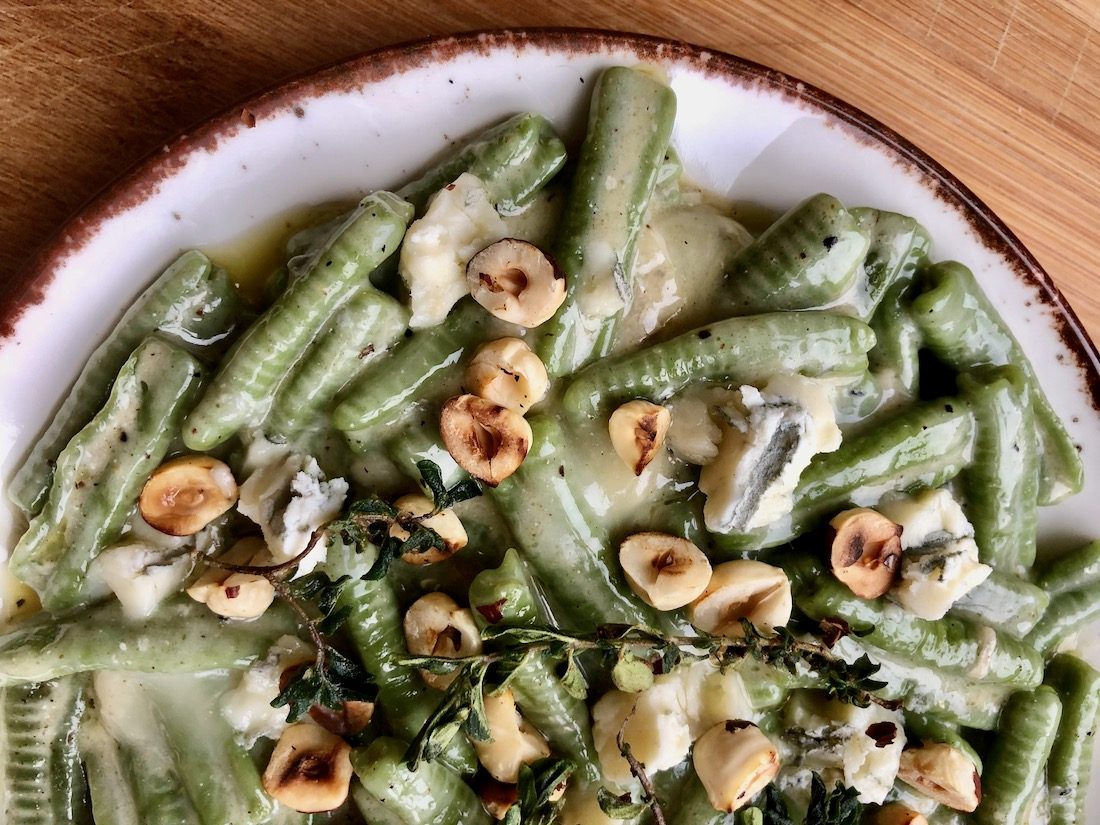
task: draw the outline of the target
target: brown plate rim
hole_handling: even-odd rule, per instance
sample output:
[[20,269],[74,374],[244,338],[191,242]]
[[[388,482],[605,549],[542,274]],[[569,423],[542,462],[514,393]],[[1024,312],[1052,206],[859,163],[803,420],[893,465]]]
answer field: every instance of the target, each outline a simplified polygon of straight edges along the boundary
[[146,201],[194,152],[213,151],[219,143],[266,116],[290,110],[300,115],[307,101],[333,91],[351,89],[432,62],[471,52],[485,52],[505,47],[533,47],[568,53],[589,53],[612,50],[633,51],[640,60],[674,59],[687,62],[700,71],[768,87],[825,112],[867,138],[893,151],[902,161],[918,168],[932,183],[938,196],[965,218],[982,243],[1005,258],[1018,276],[1036,287],[1040,300],[1053,309],[1060,337],[1084,373],[1093,407],[1100,410],[1100,354],[1074,311],[1044,269],[1009,227],[973,192],[941,164],[890,127],[826,91],[783,72],[722,51],[657,36],[609,30],[559,27],[478,30],[418,39],[377,48],[285,80],[229,108],[168,142],[103,189],[61,226],[22,270],[0,283],[0,343],[12,336],[18,319],[29,308],[43,301],[53,274],[60,264],[86,244],[103,222]]

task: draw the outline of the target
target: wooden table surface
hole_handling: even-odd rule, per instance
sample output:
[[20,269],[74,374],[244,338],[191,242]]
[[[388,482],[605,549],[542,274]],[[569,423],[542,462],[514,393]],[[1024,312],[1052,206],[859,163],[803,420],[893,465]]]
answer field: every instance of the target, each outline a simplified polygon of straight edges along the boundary
[[476,3],[457,0],[282,2],[278,0],[93,0],[26,2],[0,0],[0,277],[12,277],[73,211],[111,180],[175,134],[286,76],[388,43],[475,28],[570,25],[631,30],[676,38],[734,53],[798,76],[860,107],[914,141],[962,179],[1015,230],[1070,300],[1096,341],[1100,335],[1100,0],[690,0],[570,0]]

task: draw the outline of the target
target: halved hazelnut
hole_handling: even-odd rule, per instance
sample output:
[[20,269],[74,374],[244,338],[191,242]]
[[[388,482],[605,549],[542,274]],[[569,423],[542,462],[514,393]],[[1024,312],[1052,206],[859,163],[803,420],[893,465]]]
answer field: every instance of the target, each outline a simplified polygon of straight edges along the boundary
[[512,238],[505,238],[486,247],[471,258],[466,269],[467,283],[473,298],[496,318],[528,328],[537,327],[552,317],[564,301],[566,293],[565,276],[539,248],[528,242]]
[[341,738],[315,724],[306,722],[289,725],[279,738],[263,775],[262,782],[265,791],[279,802],[296,811],[311,813],[333,810],[345,802],[349,792],[352,773],[349,745]]
[[[404,632],[408,651],[415,656],[429,656],[449,658],[459,658],[479,654],[482,649],[482,640],[472,612],[467,608],[461,608],[447,593],[433,592],[423,596],[411,605],[404,617]],[[429,686],[445,691],[457,677],[457,672],[436,674],[423,669],[419,672]]]
[[626,403],[617,408],[610,416],[608,427],[612,444],[617,454],[635,475],[640,475],[660,450],[671,423],[671,413],[667,408],[645,400],[638,399]]
[[[191,598],[208,606],[213,612],[226,618],[251,619],[262,615],[274,600],[275,593],[273,585],[265,578],[256,574],[232,572],[211,564],[186,591]],[[275,563],[261,538],[249,537],[239,541],[228,551],[221,556],[219,560],[228,564],[265,566]]]
[[830,526],[834,532],[831,545],[831,567],[834,575],[859,597],[869,599],[879,598],[887,592],[893,584],[900,568],[902,551],[901,542],[902,527],[874,510],[863,508],[856,508],[841,512],[830,521]]
[[742,637],[745,632],[740,620],[747,619],[761,632],[771,632],[789,621],[793,607],[790,582],[785,572],[780,568],[753,560],[735,560],[716,566],[704,592],[689,608],[689,620],[694,627],[709,633],[736,638]]
[[516,338],[502,338],[482,345],[466,367],[464,379],[464,387],[473,394],[522,414],[545,397],[549,387],[549,380],[545,366],[539,358],[523,340]]
[[719,723],[708,730],[695,742],[692,755],[693,765],[713,808],[721,812],[731,813],[745,806],[766,786],[776,778],[780,768],[779,752],[765,734],[753,723],[740,720],[731,720]]
[[550,749],[545,738],[524,719],[517,709],[513,693],[509,688],[484,696],[485,713],[491,737],[487,742],[472,741],[479,760],[491,776],[502,783],[517,783],[520,767],[549,756]]
[[440,419],[440,432],[447,450],[459,466],[491,487],[495,487],[519,468],[531,447],[532,433],[530,426],[519,413],[487,400],[468,394],[452,398],[444,404]]
[[628,583],[633,591],[648,604],[659,610],[674,610],[689,604],[701,595],[710,581],[712,572],[709,560],[699,548],[688,540],[659,532],[644,532],[629,536],[620,544],[619,559]]
[[233,506],[238,498],[238,487],[231,470],[224,462],[205,455],[191,455],[170,460],[156,469],[146,481],[139,498],[139,507],[142,518],[157,531],[174,536],[188,536],[198,532]]
[[977,808],[982,796],[980,776],[973,761],[962,751],[942,742],[926,742],[918,746],[905,749],[901,755],[897,777],[936,802],[958,811],[972,812]]
[[881,808],[872,815],[871,825],[928,825],[928,821],[924,815],[900,803],[892,803]]
[[[402,561],[412,565],[427,565],[445,560],[466,546],[469,538],[458,516],[450,509],[445,509],[435,515],[425,519],[419,523],[435,531],[443,540],[445,549],[432,548],[424,552],[409,552],[402,555]],[[432,512],[435,506],[433,500],[421,494],[410,494],[397,499],[393,504],[398,510],[413,516],[420,516]],[[409,532],[395,522],[390,529],[388,534],[403,541],[409,538]]]

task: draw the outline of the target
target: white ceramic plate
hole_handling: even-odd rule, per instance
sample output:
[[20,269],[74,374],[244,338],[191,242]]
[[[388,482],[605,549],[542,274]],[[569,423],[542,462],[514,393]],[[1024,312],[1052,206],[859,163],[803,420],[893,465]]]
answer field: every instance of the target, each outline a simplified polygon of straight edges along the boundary
[[[969,264],[1037,368],[1043,385],[1083,452],[1088,480],[1083,494],[1041,513],[1041,544],[1059,550],[1100,534],[1094,511],[1100,487],[1100,359],[1069,307],[1030,254],[989,209],[945,170],[893,132],[831,96],[784,75],[720,53],[641,36],[570,30],[468,34],[384,49],[282,86],[176,140],[109,190],[64,228],[30,271],[0,288],[0,478],[6,479],[93,349],[152,276],[185,247],[223,243],[291,207],[360,196],[372,189],[396,186],[455,141],[519,110],[539,110],[570,136],[582,127],[589,84],[604,66],[652,62],[664,67],[680,102],[674,139],[689,178],[722,195],[782,210],[818,190],[832,193],[848,204],[873,206],[914,215],[932,232],[935,258],[954,258]],[[8,511],[0,515],[0,537],[12,534],[17,525]],[[1090,805],[1089,821],[1100,821],[1099,792]],[[1095,632],[1085,642],[1100,651]]]

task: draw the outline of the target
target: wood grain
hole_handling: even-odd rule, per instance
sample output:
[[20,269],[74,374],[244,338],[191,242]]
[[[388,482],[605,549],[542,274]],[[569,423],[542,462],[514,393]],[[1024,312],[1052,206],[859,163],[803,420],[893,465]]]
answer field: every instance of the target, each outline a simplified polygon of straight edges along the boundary
[[742,0],[627,0],[484,3],[438,0],[303,3],[268,0],[151,0],[12,3],[0,0],[0,277],[11,277],[74,210],[119,174],[178,132],[280,79],[380,45],[435,34],[499,26],[569,25],[624,29],[678,38],[740,55],[806,79],[860,107],[911,139],[950,169],[1006,220],[1051,274],[1095,338],[1100,338],[1100,7],[1098,0],[849,0]]

